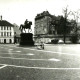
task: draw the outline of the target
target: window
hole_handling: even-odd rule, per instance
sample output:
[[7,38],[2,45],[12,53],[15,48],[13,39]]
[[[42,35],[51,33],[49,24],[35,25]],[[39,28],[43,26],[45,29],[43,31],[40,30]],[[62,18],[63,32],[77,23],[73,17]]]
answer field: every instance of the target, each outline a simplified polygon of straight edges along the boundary
[[4,32],[4,36],[6,36],[6,32]]
[[10,35],[11,37],[11,33],[10,31]]
[[9,36],[9,32],[7,32],[7,36]]
[[7,25],[7,29],[8,31],[8,27]]
[[55,34],[55,31],[51,32],[54,34]]
[[6,30],[6,26],[4,26],[4,30]]
[[8,27],[8,30],[10,30],[10,27]]
[[1,26],[1,30],[3,30],[3,26]]
[[1,36],[3,36],[3,32],[1,32]]
[[10,29],[11,31],[11,26]]

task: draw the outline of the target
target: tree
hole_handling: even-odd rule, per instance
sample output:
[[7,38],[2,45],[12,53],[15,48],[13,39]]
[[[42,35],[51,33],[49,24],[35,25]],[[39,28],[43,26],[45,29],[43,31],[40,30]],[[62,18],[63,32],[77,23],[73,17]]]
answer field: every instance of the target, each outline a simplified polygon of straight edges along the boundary
[[[69,31],[69,32],[73,29],[77,31],[77,27],[75,25],[77,25],[76,23],[78,22],[74,19],[74,22],[69,22],[69,24],[67,25],[67,21],[69,20],[67,19],[69,15],[73,15],[75,17],[72,11],[70,11],[68,12],[68,8],[67,8],[68,6],[63,10],[64,12],[65,23],[64,24],[66,25],[64,26],[64,43],[65,43],[65,38],[66,38],[66,31]],[[73,26],[71,26],[72,25],[72,23],[75,24]],[[77,18],[79,17],[77,16]],[[69,27],[70,27],[70,28]],[[69,30],[70,30],[70,31]]]
[[[55,29],[57,32],[58,35],[63,35],[64,38],[64,41],[65,41],[66,35],[70,35],[76,32],[76,21],[75,20],[68,20],[67,18],[65,23],[65,18],[63,16],[58,16],[56,20],[53,20],[51,21],[51,25],[53,25],[55,27]],[[75,37],[75,38],[77,38]],[[73,40],[73,39],[72,39]],[[75,40],[76,40],[76,39]],[[65,42],[64,42],[65,43]]]
[[[51,25],[53,25],[55,27],[55,29],[57,32],[58,35],[63,35],[64,43],[65,43],[66,35],[70,35],[72,32],[74,33],[74,32],[77,32],[77,27],[76,27],[77,26],[77,21],[79,20],[77,19],[77,21],[75,19],[74,20],[72,19],[70,20],[70,19],[68,19],[69,18],[69,15],[74,17],[73,12],[71,11],[68,12],[68,8],[67,7],[63,10],[64,11],[64,17],[63,16],[58,16],[58,17],[57,16],[55,20],[54,19],[51,21]],[[77,18],[78,18],[78,17]]]
[[66,29],[67,29],[66,25],[67,21],[67,18],[70,12],[68,14],[68,10],[67,7],[63,10],[64,12],[64,19],[65,17],[64,24],[64,29],[63,27],[64,31],[63,35],[64,37],[64,42],[65,44],[66,33]]
[[78,36],[79,38],[78,30],[79,28],[77,24],[78,24],[78,20],[80,17],[78,16],[80,16],[79,12],[80,10],[77,10],[75,13],[75,11],[71,14],[74,16],[75,24],[76,24],[74,28],[73,29],[71,39],[72,44],[73,43],[77,43],[79,39]]
[[[58,35],[64,35],[64,30],[65,22],[65,18],[63,16],[59,16],[58,15],[57,20],[51,22],[51,26],[52,24],[55,28],[55,30],[56,30]],[[66,27],[65,34],[70,34],[70,32],[72,28],[71,23],[73,22],[66,20],[66,25],[65,29]]]

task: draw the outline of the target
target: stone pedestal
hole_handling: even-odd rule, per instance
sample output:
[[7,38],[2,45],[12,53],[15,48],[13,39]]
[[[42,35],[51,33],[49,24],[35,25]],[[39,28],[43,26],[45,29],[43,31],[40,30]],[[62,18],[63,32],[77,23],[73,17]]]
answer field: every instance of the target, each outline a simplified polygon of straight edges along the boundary
[[33,34],[31,33],[21,33],[20,36],[20,45],[23,46],[33,46],[34,44],[33,38]]

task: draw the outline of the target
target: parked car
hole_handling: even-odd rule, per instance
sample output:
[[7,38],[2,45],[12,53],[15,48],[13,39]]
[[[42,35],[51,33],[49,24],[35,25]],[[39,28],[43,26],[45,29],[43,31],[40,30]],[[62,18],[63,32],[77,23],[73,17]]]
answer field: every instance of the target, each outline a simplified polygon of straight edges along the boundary
[[65,42],[61,39],[57,42],[61,44]]
[[58,43],[58,39],[53,39],[52,38],[51,43],[56,44]]

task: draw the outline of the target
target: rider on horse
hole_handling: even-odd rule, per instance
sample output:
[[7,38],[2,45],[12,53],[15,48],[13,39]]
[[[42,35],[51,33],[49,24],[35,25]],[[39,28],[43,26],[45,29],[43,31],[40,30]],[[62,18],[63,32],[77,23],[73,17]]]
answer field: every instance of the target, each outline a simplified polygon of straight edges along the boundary
[[20,29],[22,33],[24,29],[25,32],[27,31],[25,29],[28,29],[28,33],[30,28],[31,29],[32,22],[31,22],[26,19],[26,22],[25,20],[24,24],[25,25],[21,24],[19,29]]

